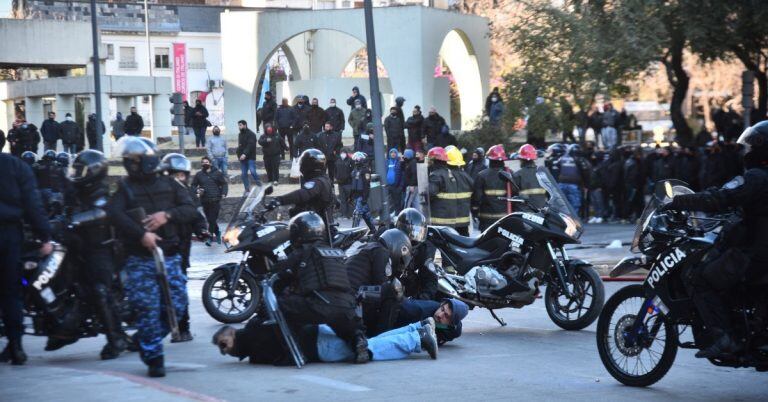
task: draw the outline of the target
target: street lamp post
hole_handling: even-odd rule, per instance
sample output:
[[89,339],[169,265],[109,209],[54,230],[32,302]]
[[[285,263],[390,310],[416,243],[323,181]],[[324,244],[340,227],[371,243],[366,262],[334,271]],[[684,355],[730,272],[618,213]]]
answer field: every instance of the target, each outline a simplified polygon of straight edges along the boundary
[[375,170],[379,178],[382,203],[381,220],[386,224],[390,224],[388,197],[386,189],[386,175],[385,154],[382,124],[382,115],[381,98],[379,86],[374,29],[372,9],[372,0],[364,0],[364,8],[367,52],[371,102],[372,104],[372,117],[374,129],[374,156]]
[[94,89],[96,116],[95,129],[97,134],[96,139],[96,149],[103,151],[103,144],[102,117],[100,70],[100,64],[98,46],[98,36],[97,13],[96,0],[90,0],[91,18],[93,55],[92,59],[94,78]]

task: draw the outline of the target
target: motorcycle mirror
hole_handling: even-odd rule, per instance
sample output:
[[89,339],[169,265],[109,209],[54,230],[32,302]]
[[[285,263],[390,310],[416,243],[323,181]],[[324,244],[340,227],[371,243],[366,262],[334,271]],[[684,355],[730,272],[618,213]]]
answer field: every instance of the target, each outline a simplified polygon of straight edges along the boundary
[[499,178],[502,180],[507,182],[511,184],[512,188],[515,192],[519,193],[519,188],[516,184],[511,173],[509,171],[503,170],[499,172]]

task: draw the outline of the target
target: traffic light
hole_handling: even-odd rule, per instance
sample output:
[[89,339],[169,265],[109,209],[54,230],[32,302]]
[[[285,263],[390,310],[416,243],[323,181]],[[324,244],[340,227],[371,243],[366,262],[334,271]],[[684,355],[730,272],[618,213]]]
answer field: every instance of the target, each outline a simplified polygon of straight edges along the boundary
[[169,100],[173,105],[170,111],[173,116],[172,123],[173,126],[181,127],[185,126],[185,114],[183,102],[183,94],[176,92],[170,96]]

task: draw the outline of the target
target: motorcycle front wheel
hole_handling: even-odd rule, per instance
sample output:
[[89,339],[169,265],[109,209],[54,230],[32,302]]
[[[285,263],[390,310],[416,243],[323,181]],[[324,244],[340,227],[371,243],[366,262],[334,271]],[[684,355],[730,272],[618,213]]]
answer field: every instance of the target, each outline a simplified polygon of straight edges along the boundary
[[547,285],[544,297],[546,310],[551,320],[558,326],[566,330],[580,330],[588,326],[597,319],[603,306],[604,300],[604,287],[602,281],[597,273],[591,266],[583,265],[576,267],[571,280],[568,284],[571,297],[566,296],[561,287],[553,281]]
[[668,321],[660,311],[646,315],[637,339],[632,345],[627,343],[625,336],[635,323],[638,314],[644,306],[645,297],[642,285],[630,285],[619,290],[608,300],[598,320],[596,336],[598,352],[602,362],[610,375],[623,384],[630,386],[643,387],[651,385],[663,378],[674,362],[678,347],[678,334],[676,326]]
[[261,299],[261,290],[255,278],[246,273],[242,274],[231,295],[228,293],[229,279],[222,270],[216,270],[206,279],[202,291],[203,305],[210,316],[220,322],[230,324],[243,322],[252,316],[258,309]]

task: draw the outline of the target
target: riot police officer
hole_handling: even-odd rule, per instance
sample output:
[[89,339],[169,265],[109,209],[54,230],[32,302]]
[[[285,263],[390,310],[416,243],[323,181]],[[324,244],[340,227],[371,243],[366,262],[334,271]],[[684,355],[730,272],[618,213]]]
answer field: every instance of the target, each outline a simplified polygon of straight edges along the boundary
[[153,256],[156,247],[160,247],[164,255],[164,260],[173,307],[179,317],[183,315],[187,307],[186,279],[181,270],[179,225],[194,223],[198,216],[188,192],[167,176],[157,176],[159,161],[156,145],[151,141],[141,137],[125,136],[118,141],[116,150],[122,157],[128,177],[120,182],[111,202],[109,210],[114,224],[123,242],[127,256],[123,272],[127,273],[126,290],[130,302],[137,315],[138,338],[142,360],[148,367],[148,374],[153,377],[163,377],[165,373],[162,340],[169,332],[169,326],[162,321],[163,312],[160,285],[157,279],[156,266]]
[[[181,269],[185,277],[190,266],[190,260],[192,237],[194,235],[201,239],[207,239],[209,236],[207,229],[209,225],[203,211],[202,206],[195,191],[190,185],[191,163],[183,154],[177,153],[171,153],[164,156],[161,162],[161,169],[176,181],[189,195],[198,213],[194,222],[190,224],[185,224],[179,225],[179,250],[181,257]],[[179,324],[180,338],[177,342],[185,342],[193,340],[190,330],[190,319],[188,309],[186,309],[184,315],[180,317]]]
[[70,162],[70,155],[66,152],[59,152],[56,156],[56,164],[60,167],[64,169],[68,169]]
[[344,263],[344,250],[331,248],[327,240],[327,230],[323,220],[316,212],[306,211],[295,215],[289,222],[291,244],[294,249],[286,259],[278,264],[277,268],[283,284],[291,283],[297,289],[296,293],[279,296],[278,303],[287,320],[292,327],[298,329],[307,324],[328,324],[338,336],[346,341],[355,352],[355,363],[364,363],[368,361],[367,341],[362,323],[355,313],[355,298],[352,292]]
[[703,322],[710,330],[714,342],[708,347],[697,352],[696,357],[705,358],[714,358],[736,352],[741,348],[734,336],[729,318],[728,310],[720,293],[735,285],[735,282],[728,283],[728,278],[745,278],[749,281],[759,278],[765,274],[765,268],[768,263],[768,121],[763,121],[745,130],[737,142],[745,147],[744,164],[746,171],[743,178],[736,178],[720,189],[712,189],[695,194],[675,196],[671,203],[667,204],[663,209],[711,212],[720,212],[738,208],[743,210],[742,233],[732,232],[734,245],[730,248],[738,249],[749,263],[745,264],[726,261],[720,264],[710,264],[693,272],[691,278],[692,298]]
[[397,278],[410,264],[412,256],[410,239],[407,235],[398,229],[390,229],[383,232],[378,239],[370,242],[362,247],[359,252],[348,259],[345,263],[350,284],[353,292],[358,292],[362,286],[381,287],[376,297],[372,300],[367,300],[363,296],[363,318],[369,337],[392,329],[397,317],[398,307],[403,295],[402,286]]
[[512,203],[504,199],[514,195],[510,184],[499,177],[499,172],[508,170],[505,166],[506,155],[503,145],[499,144],[492,147],[488,150],[487,157],[489,161],[489,167],[478,174],[473,186],[472,203],[472,212],[479,220],[479,228],[482,232],[495,222],[512,212]]
[[437,296],[437,276],[426,267],[434,257],[436,249],[432,243],[424,241],[427,235],[427,221],[425,216],[415,208],[407,208],[399,213],[395,221],[395,227],[407,235],[411,243],[412,257],[410,265],[401,277],[406,296],[419,299],[431,300]]
[[544,207],[547,203],[547,192],[540,184],[536,175],[537,170],[536,161],[538,156],[535,148],[529,144],[524,144],[520,149],[518,153],[520,162],[520,169],[513,174],[514,181],[518,188],[520,197],[528,201],[534,207],[539,209]]
[[63,195],[66,193],[70,183],[67,181],[65,168],[61,167],[56,161],[56,152],[53,150],[46,150],[39,162],[33,166],[35,174],[42,197],[44,206],[50,217],[62,213],[64,199]]
[[314,212],[324,219],[325,224],[330,224],[332,219],[332,209],[334,201],[333,187],[330,179],[327,175],[326,160],[325,154],[317,149],[312,148],[304,151],[300,157],[301,188],[281,196],[276,197],[267,205],[274,207],[281,205],[293,204],[294,206],[290,211],[290,216],[296,216],[299,212],[310,211]]
[[33,168],[33,174],[34,172],[35,165],[37,162],[37,154],[31,151],[24,151],[20,156],[21,159],[28,165],[32,168]]
[[559,173],[559,168],[556,162],[566,153],[566,147],[562,144],[557,143],[550,145],[547,149],[547,155],[544,162],[547,169],[549,169],[555,179],[558,179]]
[[[126,347],[116,300],[112,292],[112,284],[114,273],[114,256],[111,241],[113,237],[108,215],[106,210],[109,193],[107,180],[108,162],[103,153],[95,150],[87,150],[78,154],[72,165],[71,172],[68,179],[72,184],[75,203],[72,207],[72,220],[88,222],[75,227],[74,233],[77,237],[77,249],[72,251],[82,259],[79,276],[88,292],[98,318],[101,322],[107,341],[101,352],[102,360],[115,359]],[[45,350],[55,350],[77,339],[50,337]]]

